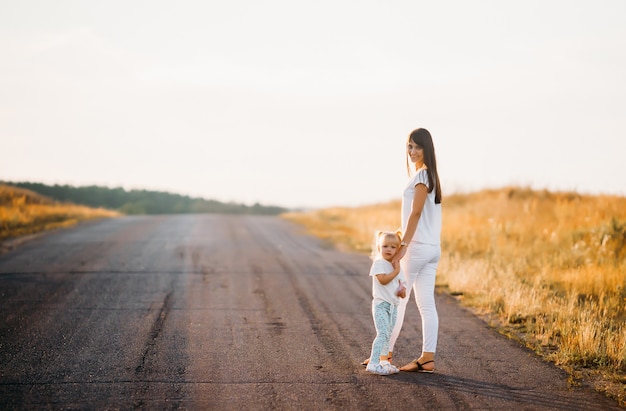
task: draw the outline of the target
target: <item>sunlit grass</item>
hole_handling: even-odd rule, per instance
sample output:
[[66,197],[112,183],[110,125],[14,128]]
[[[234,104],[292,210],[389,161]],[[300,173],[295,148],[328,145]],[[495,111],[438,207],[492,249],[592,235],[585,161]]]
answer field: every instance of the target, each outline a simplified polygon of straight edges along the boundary
[[[507,188],[445,197],[443,205],[442,257],[438,272],[438,287],[458,296],[463,304],[470,306],[505,333],[521,341],[548,359],[572,372],[592,369],[604,375],[603,384],[614,384],[610,393],[624,403],[626,396],[626,256],[626,198],[614,196],[589,196],[572,193],[555,193],[518,188]],[[391,202],[367,207],[325,209],[283,215],[288,219],[304,225],[313,234],[356,251],[369,253],[374,231],[380,229],[397,229],[400,224],[400,202]]]
[[119,216],[117,212],[100,208],[96,209],[80,205],[58,203],[48,198],[38,195],[31,191],[10,186],[0,184],[0,241],[55,228],[70,226],[80,221],[97,218],[112,217]]

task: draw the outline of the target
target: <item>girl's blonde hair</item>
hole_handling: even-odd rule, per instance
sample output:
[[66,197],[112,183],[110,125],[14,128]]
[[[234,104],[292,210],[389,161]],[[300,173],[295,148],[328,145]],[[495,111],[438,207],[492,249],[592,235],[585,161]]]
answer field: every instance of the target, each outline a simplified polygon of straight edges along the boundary
[[376,231],[374,238],[374,243],[372,249],[372,254],[371,256],[374,260],[379,254],[379,248],[382,243],[384,239],[391,240],[395,245],[399,246],[402,240],[402,234],[400,230],[395,231]]

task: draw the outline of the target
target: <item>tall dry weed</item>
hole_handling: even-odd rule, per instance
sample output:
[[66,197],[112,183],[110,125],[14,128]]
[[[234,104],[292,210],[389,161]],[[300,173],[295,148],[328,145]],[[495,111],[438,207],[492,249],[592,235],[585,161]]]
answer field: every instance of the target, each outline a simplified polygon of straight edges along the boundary
[[[445,197],[443,203],[442,258],[438,272],[438,285],[446,288],[468,305],[483,313],[488,313],[500,327],[506,328],[528,345],[560,365],[574,367],[595,367],[609,372],[618,381],[624,380],[626,368],[626,198],[615,196],[593,196],[574,193],[557,193],[513,187]],[[400,205],[398,201],[373,206],[349,208],[337,208],[285,215],[289,219],[304,224],[314,234],[359,251],[369,252],[372,233],[378,229],[394,229],[400,224]]]
[[94,209],[89,207],[70,204],[62,204],[28,190],[0,184],[0,241],[7,239],[50,229],[72,225],[80,221],[89,219],[119,216],[117,212],[104,209]]

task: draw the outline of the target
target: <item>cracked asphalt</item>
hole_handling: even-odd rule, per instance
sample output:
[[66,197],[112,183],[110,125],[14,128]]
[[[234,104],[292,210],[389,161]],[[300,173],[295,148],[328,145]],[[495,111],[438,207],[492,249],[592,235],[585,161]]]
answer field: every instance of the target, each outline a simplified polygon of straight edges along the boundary
[[[585,386],[568,388],[567,374],[494,331],[447,295],[438,295],[440,333],[435,374],[403,373],[386,377],[369,375],[359,363],[368,356],[375,333],[370,309],[371,297],[368,256],[335,251],[316,239],[303,234],[296,225],[276,217],[207,215],[181,215],[173,216],[137,216],[91,222],[31,239],[0,256],[0,409],[52,409],[327,410],[399,409],[484,410],[599,410],[620,409],[615,402]],[[419,314],[411,301],[402,333],[393,360],[400,365],[418,356],[421,340]]]

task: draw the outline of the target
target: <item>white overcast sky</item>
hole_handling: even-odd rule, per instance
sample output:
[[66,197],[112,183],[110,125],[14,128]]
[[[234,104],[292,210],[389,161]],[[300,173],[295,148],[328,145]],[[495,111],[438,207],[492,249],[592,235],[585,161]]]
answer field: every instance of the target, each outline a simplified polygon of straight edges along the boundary
[[442,1],[286,0],[170,1],[158,0],[56,1],[4,0],[0,3],[0,180],[149,189],[227,201],[300,207],[353,206],[398,199],[406,179],[404,150],[407,134],[416,127],[427,127],[434,137],[444,192],[471,191],[508,185],[626,195],[626,0],[555,1]]

